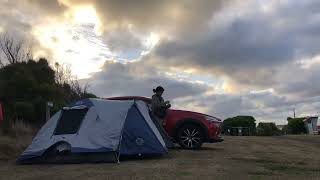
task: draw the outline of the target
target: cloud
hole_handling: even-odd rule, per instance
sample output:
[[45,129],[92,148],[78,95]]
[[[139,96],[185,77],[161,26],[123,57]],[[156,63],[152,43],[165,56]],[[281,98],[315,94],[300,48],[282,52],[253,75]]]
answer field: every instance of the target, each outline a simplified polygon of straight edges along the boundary
[[[214,16],[211,21],[212,27],[209,26],[204,33],[196,31],[188,37],[178,39],[166,40],[161,41],[150,56],[151,61],[155,61],[160,64],[175,66],[184,69],[188,67],[195,68],[200,72],[224,75],[230,78],[236,83],[254,87],[260,87],[264,88],[276,82],[274,75],[279,66],[284,68],[288,65],[302,58],[316,56],[320,49],[318,45],[319,35],[317,37],[320,18],[316,18],[309,10],[312,1],[301,3],[275,4],[272,12],[266,12],[255,3],[251,3],[246,12],[239,15],[234,11],[235,7],[231,6],[230,10],[227,8]],[[301,25],[301,19],[305,20],[303,25]],[[299,11],[295,10],[299,7]]]
[[31,30],[31,26],[24,17],[24,14],[21,12],[12,10],[14,5],[11,1],[7,1],[1,2],[0,0],[1,6],[0,10],[0,15],[2,18],[1,22],[0,20],[0,25],[2,28],[2,32],[9,32],[18,36],[19,39],[28,35],[27,33]]
[[129,28],[123,27],[123,28],[113,31],[106,33],[104,33],[103,37],[103,41],[107,44],[110,50],[119,56],[123,57],[127,59],[134,59],[140,57],[141,52],[148,49],[147,48],[143,43],[143,36],[142,36],[136,32],[135,32]]
[[63,13],[66,9],[67,11],[67,7],[58,0],[24,0],[24,3],[34,7],[34,10],[37,10],[41,12],[42,13],[46,14],[55,15]]
[[173,103],[177,103],[175,108],[183,109],[187,109],[208,114],[224,119],[240,115],[245,115],[252,116],[256,118],[257,122],[274,122],[278,124],[287,124],[286,117],[293,117],[293,109],[295,108],[297,112],[297,116],[314,115],[319,107],[318,98],[312,100],[298,101],[290,100],[284,96],[278,95],[270,91],[263,91],[259,92],[251,92],[240,94],[221,94],[199,95],[175,99]]
[[197,95],[207,93],[205,92],[213,88],[203,84],[196,83],[192,83],[185,80],[180,80],[173,77],[168,76],[163,72],[159,72],[157,68],[151,66],[145,65],[139,61],[124,64],[117,62],[107,61],[104,65],[101,71],[94,74],[88,79],[83,81],[88,82],[92,90],[93,88],[95,93],[102,97],[135,95],[138,96],[150,96],[153,94],[152,89],[160,85],[165,88],[165,94],[164,94],[166,98],[173,99],[181,97]]
[[192,34],[196,31],[201,31],[207,25],[207,21],[211,18],[214,13],[219,10],[232,0],[225,1],[219,0],[214,1],[208,0],[202,1],[201,3],[194,1],[181,1],[163,0],[159,1],[139,0],[137,1],[125,0],[61,0],[67,7],[82,6],[89,6],[94,7],[102,24],[99,28],[105,38],[105,42],[114,50],[123,52],[127,50],[131,51],[142,51],[146,48],[140,43],[151,33],[156,33],[166,38],[180,36],[188,34]]
[[37,37],[34,36],[33,32],[34,28],[39,24],[44,22],[48,22],[52,17],[60,17],[66,8],[64,5],[55,0],[51,0],[47,1],[43,0],[0,0],[0,15],[3,19],[0,21],[1,33],[5,33],[13,37],[17,40],[22,40],[26,45],[31,47],[34,55],[46,56],[49,60],[53,53],[52,50],[42,46]]
[[[64,0],[63,2],[70,6],[76,4],[93,5],[97,11],[102,20],[105,25],[109,25],[112,27],[120,27],[124,24],[130,24],[140,29],[141,30],[145,29],[149,30],[155,28],[165,28],[171,25],[177,26],[182,25],[185,23],[189,24],[191,23],[195,23],[199,24],[204,21],[212,15],[213,11],[220,8],[222,5],[228,3],[225,1],[215,1],[205,0],[200,3],[192,1],[177,1],[165,0],[159,1],[139,0],[135,1],[127,0],[95,0],[91,1],[83,0]],[[106,27],[106,31],[109,27]]]
[[[31,39],[37,53],[55,60],[73,64],[74,71],[88,78],[93,92],[100,96],[137,95],[152,96],[152,88],[160,84],[166,88],[166,98],[171,99],[175,107],[207,113],[224,118],[237,115],[253,115],[263,121],[276,121],[284,123],[286,117],[290,115],[293,108],[298,108],[302,115],[315,113],[320,106],[319,100],[320,86],[316,83],[319,76],[319,45],[320,3],[314,0],[300,1],[249,0],[245,1],[236,0],[176,1],[168,0],[158,1],[140,0],[136,1],[128,0],[19,0],[0,0],[0,15],[2,19],[0,26],[2,32],[10,32],[18,38]],[[187,74],[187,78],[182,78]]]
[[[292,97],[292,98],[299,99],[310,98],[319,96],[320,92],[320,86],[316,83],[320,74],[319,72],[320,64],[318,61],[317,63],[313,63],[312,66],[306,68],[304,65],[299,64],[295,64],[288,66],[286,71],[283,71],[279,72],[277,88],[279,92],[280,93],[285,94]],[[312,59],[308,60],[312,62]]]
[[320,96],[304,100],[296,99],[291,99],[283,95],[279,95],[272,89],[268,89],[261,91],[255,91],[239,94],[217,94],[213,87],[203,84],[198,84],[191,81],[181,80],[172,76],[165,74],[156,67],[149,66],[140,61],[124,64],[117,62],[107,61],[100,72],[96,73],[86,80],[97,95],[102,97],[121,96],[135,95],[140,96],[152,96],[152,88],[161,85],[165,87],[165,98],[171,100],[174,108],[190,110],[205,113],[216,116],[223,119],[239,115],[250,115],[256,117],[258,122],[265,121],[271,121],[280,124],[286,124],[286,117],[292,116],[293,109],[297,108],[297,115],[306,115],[314,114],[320,106],[318,102]]

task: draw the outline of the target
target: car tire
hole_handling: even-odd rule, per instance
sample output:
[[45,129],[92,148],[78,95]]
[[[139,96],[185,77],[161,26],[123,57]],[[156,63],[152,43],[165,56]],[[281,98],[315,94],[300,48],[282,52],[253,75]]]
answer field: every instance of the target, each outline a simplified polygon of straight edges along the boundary
[[182,127],[178,129],[177,134],[177,141],[183,149],[198,149],[202,146],[204,138],[204,134],[203,130],[199,125],[191,124],[186,124],[188,125],[183,125]]

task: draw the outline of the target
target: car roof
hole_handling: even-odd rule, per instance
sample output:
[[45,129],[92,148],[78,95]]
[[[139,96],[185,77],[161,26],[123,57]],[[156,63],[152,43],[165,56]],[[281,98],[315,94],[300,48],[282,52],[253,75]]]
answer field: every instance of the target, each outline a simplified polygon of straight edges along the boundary
[[120,96],[118,97],[112,97],[106,98],[104,99],[113,100],[140,100],[144,101],[148,103],[151,103],[151,98],[140,96]]

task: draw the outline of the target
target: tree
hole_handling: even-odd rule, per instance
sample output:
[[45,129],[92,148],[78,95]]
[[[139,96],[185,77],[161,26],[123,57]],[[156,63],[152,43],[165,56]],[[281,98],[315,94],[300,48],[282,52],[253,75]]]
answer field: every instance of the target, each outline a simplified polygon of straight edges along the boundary
[[287,118],[288,122],[288,133],[293,134],[304,134],[306,133],[306,129],[303,121],[305,119],[304,117],[300,118],[293,118],[289,117]]
[[250,116],[235,116],[237,117],[228,118],[223,121],[223,131],[226,132],[231,128],[234,127],[245,127],[249,129],[250,133],[248,132],[251,135],[255,134],[256,130],[256,125],[255,121],[256,121],[254,117]]
[[16,120],[18,119],[23,121],[38,124],[44,121],[45,108],[46,101],[53,101],[58,103],[56,104],[63,104],[64,101],[62,93],[55,84],[54,78],[56,73],[51,69],[46,60],[43,59],[38,61],[30,60],[26,62],[20,62],[12,64],[9,64],[4,67],[0,69],[0,97],[4,98],[6,112],[6,116],[11,120]]
[[30,60],[26,62],[17,62],[19,63],[8,64],[0,69],[0,98],[3,99],[5,110],[5,116],[8,121],[17,120],[27,122],[38,126],[44,123],[46,111],[46,103],[49,101],[53,102],[54,106],[53,108],[54,112],[60,109],[65,105],[84,98],[95,97],[93,94],[88,93],[88,85],[82,87],[77,80],[70,81],[73,82],[69,84],[65,82],[61,84],[56,82],[56,73],[54,69],[52,69],[45,58],[40,58],[38,61]]
[[281,135],[281,131],[276,127],[275,123],[266,123],[260,122],[257,127],[257,135],[264,136],[268,136]]
[[14,38],[7,33],[3,33],[0,37],[0,49],[2,52],[4,56],[5,57],[0,58],[0,67],[2,67],[8,64],[12,64],[22,62],[24,62],[30,59],[32,59],[32,55],[30,46],[26,46],[25,42],[22,40],[14,40]]
[[61,66],[57,61],[54,65],[55,75],[55,80],[57,84],[61,85],[66,84],[70,84],[70,82],[75,78],[72,75],[70,65],[62,64]]
[[0,99],[2,99],[5,108],[4,115],[4,121],[3,126],[7,132],[9,127],[9,123],[16,120],[31,123],[38,126],[44,122],[46,111],[46,103],[49,101],[53,102],[54,106],[52,109],[53,113],[59,110],[62,106],[84,98],[96,97],[94,94],[88,93],[88,83],[82,86],[77,78],[71,75],[71,71],[69,66],[60,66],[57,62],[53,69],[45,58],[41,58],[37,61],[33,60],[31,51],[31,47],[26,44],[25,41],[15,39],[7,33],[5,33],[0,36]]
[[77,77],[72,75],[71,70],[69,65],[64,65],[66,64],[60,65],[60,64],[56,62],[55,65],[55,80],[58,85],[64,90],[67,97],[64,97],[70,101],[74,101],[80,99],[89,98],[93,98],[97,97],[94,94],[88,93],[89,86],[88,83],[81,85]]

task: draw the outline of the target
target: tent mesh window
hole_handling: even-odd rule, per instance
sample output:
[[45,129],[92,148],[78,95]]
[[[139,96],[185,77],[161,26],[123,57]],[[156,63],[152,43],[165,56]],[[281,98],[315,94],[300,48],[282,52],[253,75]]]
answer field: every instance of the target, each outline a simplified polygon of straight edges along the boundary
[[67,134],[73,134],[77,133],[84,118],[88,110],[88,108],[84,108],[86,109],[77,109],[63,110],[62,114],[60,118],[56,127],[54,135]]

